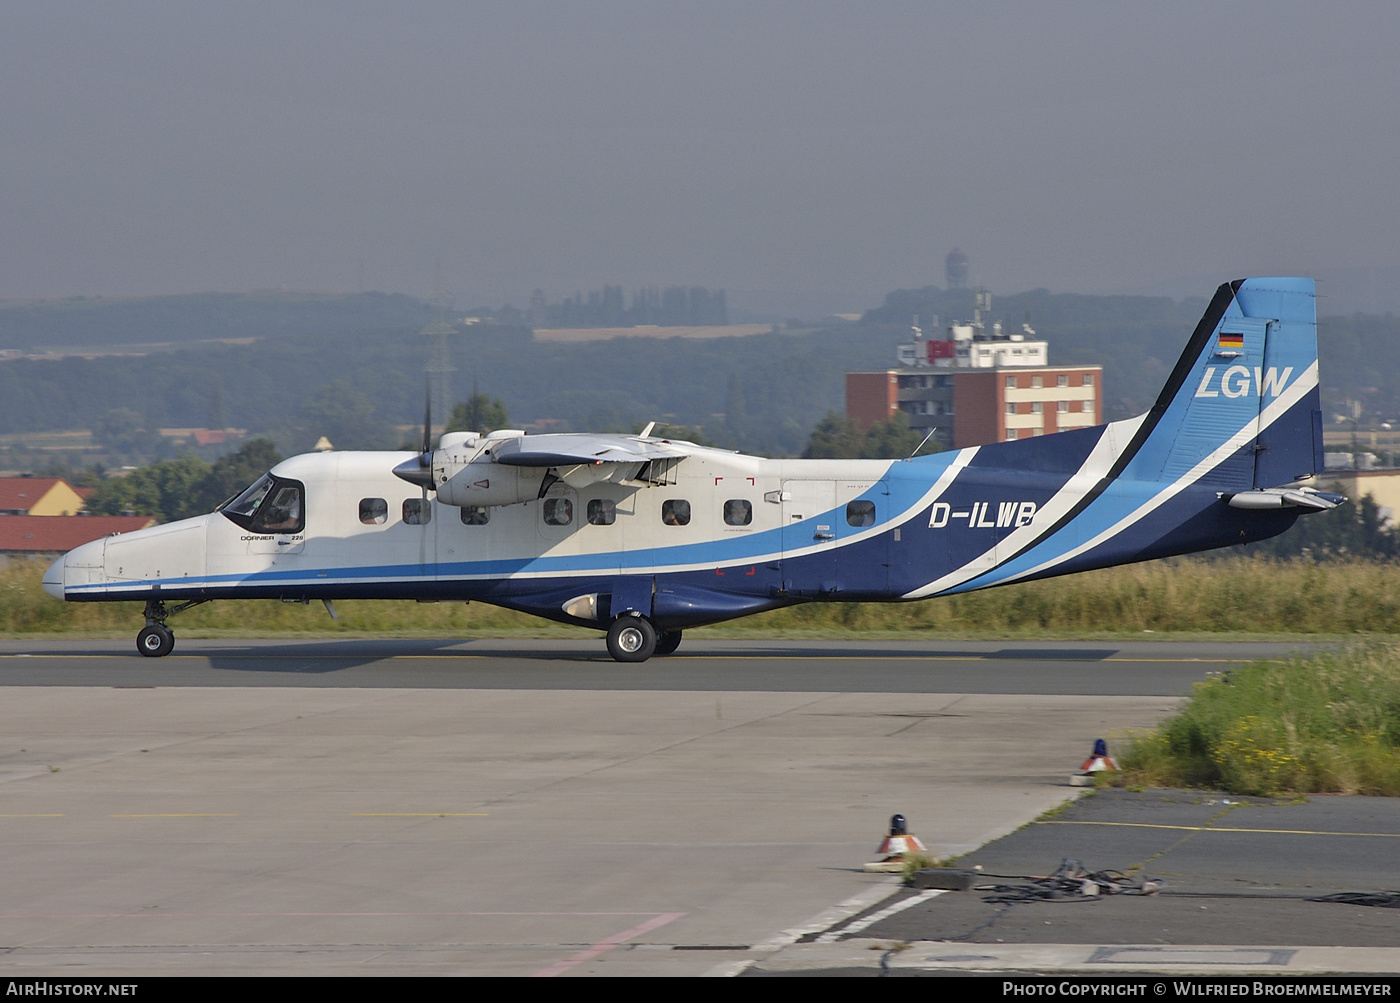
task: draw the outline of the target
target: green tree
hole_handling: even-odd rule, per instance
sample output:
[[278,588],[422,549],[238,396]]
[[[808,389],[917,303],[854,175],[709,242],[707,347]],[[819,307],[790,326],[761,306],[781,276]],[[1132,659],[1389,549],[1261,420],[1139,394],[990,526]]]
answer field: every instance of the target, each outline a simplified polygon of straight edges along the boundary
[[[1392,561],[1400,559],[1400,527],[1383,525],[1379,508],[1369,495],[1362,495],[1332,510],[1302,515],[1289,530],[1273,538],[1231,549],[1235,552],[1266,555],[1279,558],[1306,556],[1318,561],[1341,560],[1363,560]],[[1340,492],[1340,486],[1333,484],[1331,490]],[[1218,551],[1222,556],[1230,551]]]
[[213,511],[223,502],[235,496],[283,458],[271,441],[265,438],[255,438],[244,444],[239,450],[216,461],[198,486],[193,504],[201,512]]
[[388,448],[392,440],[392,433],[388,425],[378,417],[375,406],[368,396],[353,389],[347,381],[339,380],[320,387],[301,408],[309,436],[313,442],[321,436],[327,437],[337,449],[373,449]]
[[829,411],[813,429],[806,448],[802,454],[804,458],[856,458],[860,456],[863,436],[853,418],[836,411]]
[[474,431],[483,433],[509,427],[509,419],[507,409],[502,401],[478,392],[472,394],[467,400],[458,403],[453,407],[446,431]]
[[859,451],[860,458],[883,459],[896,459],[908,457],[918,447],[924,436],[918,431],[910,428],[907,415],[902,411],[897,411],[887,420],[873,425],[865,434]]
[[163,522],[170,522],[210,512],[242,490],[282,459],[272,443],[265,439],[255,439],[211,466],[192,454],[152,464],[122,477],[102,481],[88,499],[87,508],[97,514],[121,514],[125,512],[155,516]]
[[188,454],[174,460],[164,461],[134,471],[124,477],[107,480],[95,490],[88,500],[88,510],[98,514],[120,514],[124,512],[155,516],[165,523],[202,514],[199,487],[210,472],[209,465],[194,455]]
[[93,429],[93,439],[108,452],[126,455],[147,452],[159,441],[159,434],[147,428],[143,416],[131,408],[113,408],[106,413]]

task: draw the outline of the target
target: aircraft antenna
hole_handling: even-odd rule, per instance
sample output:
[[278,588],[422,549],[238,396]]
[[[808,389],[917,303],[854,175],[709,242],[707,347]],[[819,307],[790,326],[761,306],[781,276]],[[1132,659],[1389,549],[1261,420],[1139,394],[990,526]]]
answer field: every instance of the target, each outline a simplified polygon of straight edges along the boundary
[[908,458],[912,459],[934,434],[937,430],[937,426],[933,426],[910,454]]

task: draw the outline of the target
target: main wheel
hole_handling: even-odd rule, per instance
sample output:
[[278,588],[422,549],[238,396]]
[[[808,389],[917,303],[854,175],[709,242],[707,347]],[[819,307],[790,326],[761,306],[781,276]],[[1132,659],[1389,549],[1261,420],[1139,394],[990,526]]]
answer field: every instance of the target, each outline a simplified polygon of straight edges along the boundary
[[144,657],[163,657],[169,654],[173,649],[175,640],[172,632],[162,624],[151,624],[142,629],[137,636],[137,649]]
[[658,656],[668,655],[676,651],[681,641],[682,633],[680,629],[662,631],[658,636],[654,654]]
[[657,646],[656,630],[646,618],[638,616],[624,615],[614,620],[607,634],[607,645],[610,655],[619,662],[642,662],[651,657]]

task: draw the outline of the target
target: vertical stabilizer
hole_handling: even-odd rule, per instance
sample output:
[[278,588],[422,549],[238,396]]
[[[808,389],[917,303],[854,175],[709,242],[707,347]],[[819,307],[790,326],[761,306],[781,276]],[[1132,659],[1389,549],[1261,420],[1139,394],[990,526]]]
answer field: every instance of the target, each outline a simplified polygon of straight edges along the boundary
[[1137,433],[1138,442],[1124,452],[1126,478],[1170,483],[1184,480],[1229,492],[1290,484],[1322,470],[1321,415],[1318,388],[1315,293],[1312,279],[1238,279],[1219,288],[1161,395]]

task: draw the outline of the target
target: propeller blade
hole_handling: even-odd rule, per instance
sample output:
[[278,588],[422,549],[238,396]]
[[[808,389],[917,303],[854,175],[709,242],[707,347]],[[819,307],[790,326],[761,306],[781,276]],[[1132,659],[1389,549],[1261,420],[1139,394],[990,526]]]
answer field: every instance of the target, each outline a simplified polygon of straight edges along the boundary
[[425,411],[422,455],[421,459],[426,460],[425,466],[431,466],[431,384],[430,379],[425,382]]
[[433,479],[431,440],[431,385],[430,377],[425,382],[425,411],[422,450],[416,458],[396,465],[393,469],[394,474],[405,481],[420,486],[426,499],[427,491],[436,488]]

